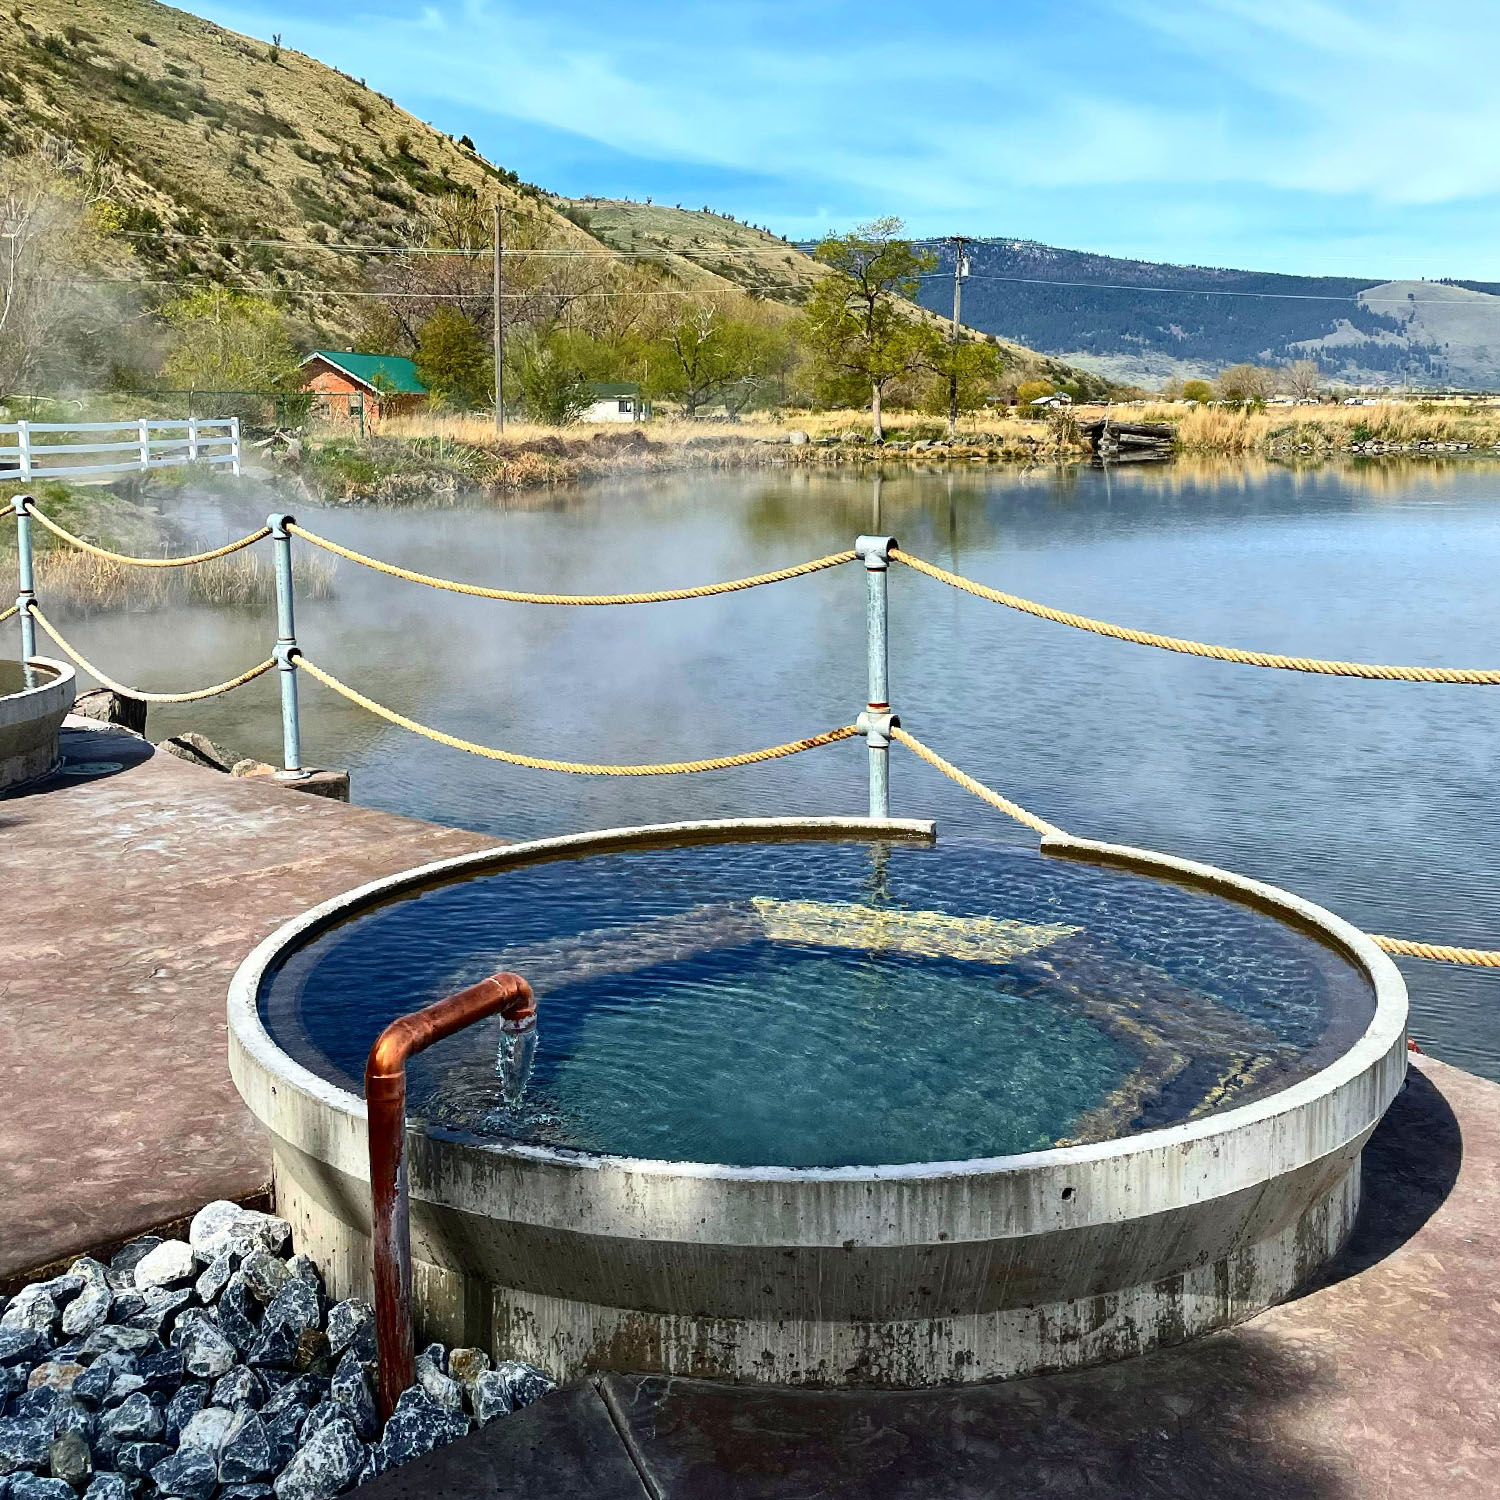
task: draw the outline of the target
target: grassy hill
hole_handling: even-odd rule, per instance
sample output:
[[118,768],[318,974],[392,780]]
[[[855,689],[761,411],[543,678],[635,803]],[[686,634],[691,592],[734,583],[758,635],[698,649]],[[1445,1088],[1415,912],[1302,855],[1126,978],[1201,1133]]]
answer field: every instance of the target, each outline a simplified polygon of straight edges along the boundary
[[122,225],[143,277],[211,281],[287,293],[301,310],[334,326],[348,322],[352,304],[316,294],[314,288],[358,286],[367,257],[333,248],[345,244],[398,246],[409,242],[425,211],[454,193],[471,193],[541,219],[557,242],[598,249],[597,243],[554,210],[543,195],[363,84],[305,55],[242,36],[151,0],[20,0],[17,12],[0,19],[0,150],[43,148],[106,164],[110,198],[123,208]]
[[[476,198],[528,219],[526,242],[613,256],[623,264],[650,265],[683,286],[795,308],[824,271],[807,253],[771,234],[718,214],[621,201],[556,198],[484,159],[466,138],[452,139],[357,80],[292,49],[244,36],[153,0],[18,0],[0,20],[0,154],[42,151],[65,168],[89,173],[115,208],[119,269],[161,299],[191,287],[215,284],[280,295],[320,338],[341,338],[358,327],[365,305],[353,296],[379,257],[370,248],[420,245],[427,223],[456,197]],[[1079,371],[1003,339],[1014,369],[1068,380]]]

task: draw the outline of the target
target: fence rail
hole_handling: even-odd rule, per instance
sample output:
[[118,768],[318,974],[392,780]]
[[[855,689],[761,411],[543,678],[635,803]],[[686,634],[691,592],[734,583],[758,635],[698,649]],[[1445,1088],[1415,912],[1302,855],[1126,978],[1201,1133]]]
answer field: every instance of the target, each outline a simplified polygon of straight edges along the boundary
[[[888,699],[888,574],[893,561],[983,599],[1060,624],[1125,641],[1221,661],[1294,671],[1394,681],[1500,686],[1500,670],[1394,666],[1287,656],[1208,644],[1118,626],[1010,595],[902,552],[892,537],[859,536],[851,550],[753,576],[678,589],[601,595],[560,595],[495,588],[428,575],[371,557],[300,528],[290,515],[271,515],[265,527],[213,550],[174,558],[136,558],[110,551],[69,532],[38,509],[29,495],[17,495],[10,506],[17,525],[18,597],[0,621],[18,613],[24,658],[35,655],[37,624],[80,667],[122,695],[148,702],[179,703],[216,697],[276,669],[279,682],[283,730],[283,764],[276,778],[293,782],[312,774],[302,767],[297,678],[302,673],[389,723],[442,744],[478,756],[544,771],[593,776],[679,775],[749,766],[862,736],[868,751],[869,812],[873,819],[889,817],[888,755],[894,740],[982,800],[1036,832],[1045,843],[1062,830],[967,774],[903,728]],[[296,636],[291,547],[294,538],[401,580],[511,604],[560,605],[647,604],[696,599],[787,581],[858,560],[866,577],[867,700],[855,723],[785,744],[698,760],[639,764],[565,761],[482,745],[418,722],[365,695],[305,657]],[[202,563],[272,539],[276,583],[276,640],[271,656],[230,680],[193,691],[161,694],[125,686],[104,675],[63,638],[39,608],[35,593],[31,524],[34,519],[67,544],[128,565],[160,568]],[[1500,952],[1375,935],[1374,942],[1398,956],[1500,969]],[[202,437],[199,427],[229,427],[236,473],[239,449],[238,422],[229,419],[213,422],[137,422],[141,467],[153,466],[151,444],[185,439],[151,439],[150,431],[189,426],[196,458],[205,443],[227,440]],[[113,424],[18,424],[0,431],[19,431],[18,448],[26,450],[32,433],[110,431]],[[88,445],[89,450],[108,452],[130,450],[133,445]]]
[[[0,480],[30,481],[71,477],[89,482],[127,474],[198,463],[228,469],[237,476],[243,471],[239,418],[190,418],[180,420],[142,418],[119,422],[60,423],[20,421],[0,425]],[[74,434],[132,433],[125,441],[72,442]],[[131,458],[81,464],[69,461],[81,456],[128,454]]]

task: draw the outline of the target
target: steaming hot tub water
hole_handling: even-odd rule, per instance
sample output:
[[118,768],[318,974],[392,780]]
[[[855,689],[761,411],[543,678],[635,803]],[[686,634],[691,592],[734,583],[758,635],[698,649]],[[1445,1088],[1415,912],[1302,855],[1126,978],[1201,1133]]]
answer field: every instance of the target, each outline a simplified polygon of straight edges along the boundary
[[530,980],[540,1003],[534,1058],[488,1020],[411,1062],[409,1113],[440,1133],[653,1160],[778,1167],[833,1167],[971,1160],[1133,1135],[1243,1105],[1309,1077],[1346,1051],[1369,1026],[1376,1002],[1368,978],[1340,953],[1282,919],[1202,889],[990,842],[945,840],[939,845],[795,841],[637,849],[506,869],[386,900],[285,954],[260,985],[259,1014],[273,1041],[317,1076],[358,1095],[368,1048],[387,1022],[505,967]]

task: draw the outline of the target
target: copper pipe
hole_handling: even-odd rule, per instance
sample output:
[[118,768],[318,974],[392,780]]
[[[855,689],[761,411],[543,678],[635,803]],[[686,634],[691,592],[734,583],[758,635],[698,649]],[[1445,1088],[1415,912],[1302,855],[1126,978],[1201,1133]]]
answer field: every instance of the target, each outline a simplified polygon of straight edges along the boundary
[[382,1420],[390,1416],[400,1395],[415,1381],[409,1202],[405,1149],[406,1059],[497,1011],[508,1022],[523,1022],[536,1016],[536,1006],[531,987],[517,974],[501,972],[419,1011],[397,1018],[380,1034],[370,1052],[365,1073],[372,1214],[372,1243],[378,1361],[378,1402]]

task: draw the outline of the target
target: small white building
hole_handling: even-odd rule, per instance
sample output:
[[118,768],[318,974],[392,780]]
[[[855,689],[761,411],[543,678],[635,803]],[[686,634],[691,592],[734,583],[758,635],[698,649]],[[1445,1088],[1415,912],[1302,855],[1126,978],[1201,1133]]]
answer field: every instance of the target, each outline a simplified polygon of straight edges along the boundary
[[646,420],[650,415],[650,403],[643,399],[639,385],[634,383],[591,383],[588,390],[592,403],[581,412],[579,421],[585,423],[632,423]]

